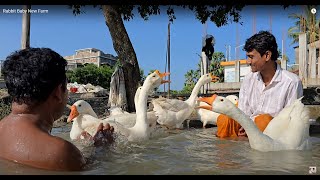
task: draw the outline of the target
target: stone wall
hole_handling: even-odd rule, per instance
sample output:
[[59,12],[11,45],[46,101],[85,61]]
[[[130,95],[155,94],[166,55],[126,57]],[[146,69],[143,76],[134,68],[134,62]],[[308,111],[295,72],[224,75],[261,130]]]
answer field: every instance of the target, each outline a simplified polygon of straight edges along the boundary
[[[108,96],[98,97],[93,93],[89,93],[77,94],[70,93],[69,95],[68,104],[71,105],[78,100],[84,100],[90,104],[98,116],[98,117],[105,116],[108,114],[108,106],[107,108],[108,100]],[[65,112],[64,113],[65,115],[69,115],[70,111],[68,108],[65,108]]]

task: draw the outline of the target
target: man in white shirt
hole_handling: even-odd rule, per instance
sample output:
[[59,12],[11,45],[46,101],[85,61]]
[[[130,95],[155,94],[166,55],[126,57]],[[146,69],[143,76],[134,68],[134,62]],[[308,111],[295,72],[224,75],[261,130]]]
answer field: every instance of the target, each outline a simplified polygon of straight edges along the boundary
[[[254,121],[262,133],[270,121],[285,107],[291,104],[295,100],[303,96],[303,90],[302,83],[298,76],[286,70],[281,69],[281,68],[277,62],[278,55],[278,48],[275,37],[269,31],[260,31],[260,32],[247,39],[244,47],[247,57],[247,62],[251,67],[251,72],[246,75],[242,83],[239,94],[239,108]],[[216,136],[221,138],[228,137],[246,136],[244,129],[236,121],[225,115],[221,114],[218,118],[217,123],[217,131]]]
[[[251,67],[251,72],[246,75],[242,83],[239,94],[239,108],[253,120],[254,120],[260,130],[263,131],[271,119],[277,115],[283,108],[291,104],[295,100],[303,96],[303,89],[301,81],[297,75],[286,70],[281,69],[280,65],[276,61],[279,55],[278,52],[278,48],[275,37],[269,31],[261,31],[248,39],[247,39],[244,47],[247,57],[247,62]],[[238,135],[246,135],[242,127],[240,129]]]

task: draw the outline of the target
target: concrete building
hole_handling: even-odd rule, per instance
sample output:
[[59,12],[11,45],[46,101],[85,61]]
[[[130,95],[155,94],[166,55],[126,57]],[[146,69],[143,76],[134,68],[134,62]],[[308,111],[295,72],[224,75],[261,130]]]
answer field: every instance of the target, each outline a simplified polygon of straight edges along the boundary
[[[221,62],[220,65],[224,67],[224,82],[220,83],[215,83],[211,82],[210,85],[209,92],[238,92],[241,86],[244,76],[250,72],[251,72],[251,67],[247,64],[245,59],[240,59],[240,60]],[[278,59],[277,63],[281,65],[281,61],[282,60]]]
[[[221,62],[220,65],[224,67],[224,82],[237,82],[236,71],[236,67],[235,65],[236,61],[229,61],[225,62]],[[239,60],[240,66],[240,70],[239,75],[240,73],[240,82],[242,81],[245,75],[251,71],[251,69],[249,65],[247,64],[245,59],[241,59],[243,60]]]
[[77,52],[73,55],[63,57],[68,61],[67,69],[70,70],[79,67],[83,66],[85,64],[90,63],[95,64],[99,67],[102,65],[114,66],[116,63],[117,59],[118,58],[110,54],[106,54],[102,51],[98,49],[94,48],[84,48],[86,49],[80,49],[75,51]]
[[[295,64],[298,65],[299,63],[299,46],[295,46],[294,48],[295,54]],[[315,45],[316,49],[316,55],[317,59],[319,57],[319,53],[320,41],[318,41],[320,40],[316,41],[314,45]],[[311,44],[308,44],[307,49],[308,52],[310,47],[311,45]]]

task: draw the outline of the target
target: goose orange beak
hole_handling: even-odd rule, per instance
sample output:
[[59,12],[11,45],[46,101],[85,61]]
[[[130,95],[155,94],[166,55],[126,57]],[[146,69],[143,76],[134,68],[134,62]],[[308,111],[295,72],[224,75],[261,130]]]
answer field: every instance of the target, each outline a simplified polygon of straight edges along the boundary
[[167,80],[161,80],[161,84],[168,83],[172,82],[171,81]]
[[211,82],[216,82],[220,80],[220,78],[216,76],[215,76],[211,73],[210,72],[211,80],[212,78]]
[[238,101],[235,103],[236,107],[238,107]]
[[78,113],[76,106],[73,105],[70,107],[71,111],[68,117],[67,122],[68,124],[70,122],[79,115],[79,111]]
[[158,74],[162,80],[161,80],[161,84],[168,83],[172,82],[168,80],[164,80],[161,78],[163,78],[171,73],[168,72],[162,73],[161,74],[159,70],[155,70],[156,73]]
[[217,96],[218,95],[214,94],[210,97],[203,97],[198,99],[198,100],[206,103],[210,105],[211,106],[199,106],[196,108],[201,108],[206,109],[212,111],[212,104],[215,99]]

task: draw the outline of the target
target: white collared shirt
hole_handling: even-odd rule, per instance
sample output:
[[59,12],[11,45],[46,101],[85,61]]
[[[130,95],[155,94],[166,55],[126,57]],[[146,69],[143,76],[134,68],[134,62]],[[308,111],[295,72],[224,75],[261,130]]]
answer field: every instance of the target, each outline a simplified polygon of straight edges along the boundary
[[269,85],[265,86],[265,85],[259,72],[250,72],[245,76],[240,88],[239,97],[239,108],[253,120],[257,115],[262,114],[269,114],[274,117],[285,107],[291,104],[295,100],[303,96],[303,89],[301,81],[297,75],[286,70],[281,69],[281,68],[277,63],[277,69]]

